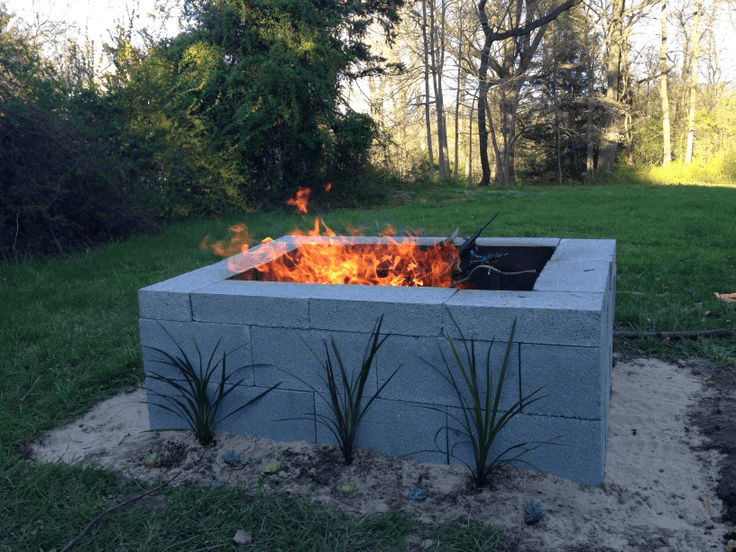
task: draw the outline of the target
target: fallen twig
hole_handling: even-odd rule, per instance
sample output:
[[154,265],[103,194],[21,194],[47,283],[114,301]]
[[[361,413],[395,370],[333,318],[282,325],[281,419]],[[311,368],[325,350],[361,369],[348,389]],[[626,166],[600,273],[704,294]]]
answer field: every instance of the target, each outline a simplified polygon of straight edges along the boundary
[[711,330],[685,331],[667,331],[647,332],[625,331],[613,331],[613,338],[641,338],[645,337],[665,339],[669,340],[678,339],[695,339],[699,337],[731,337],[736,331],[733,329],[715,329]]
[[169,485],[181,473],[178,473],[161,485],[124,501],[111,506],[99,514],[92,520],[87,525],[80,533],[71,539],[61,551],[62,552],[66,552],[72,548],[82,536],[83,536],[96,524],[102,520],[112,511],[135,502],[149,495],[159,491]]

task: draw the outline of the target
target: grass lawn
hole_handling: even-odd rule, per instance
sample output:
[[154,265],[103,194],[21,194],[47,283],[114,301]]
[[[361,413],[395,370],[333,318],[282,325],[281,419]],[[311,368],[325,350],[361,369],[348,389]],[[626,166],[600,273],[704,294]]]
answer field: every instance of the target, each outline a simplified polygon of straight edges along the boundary
[[[245,222],[256,240],[283,235],[294,227],[309,228],[313,219],[283,214],[256,214],[239,219],[175,224],[157,235],[137,237],[64,258],[0,263],[0,440],[0,550],[58,550],[117,499],[143,492],[139,484],[93,468],[38,465],[23,459],[22,444],[42,432],[77,417],[99,401],[127,387],[141,385],[142,372],[137,325],[137,288],[213,262],[216,256],[198,248],[202,237],[225,238],[229,224]],[[542,236],[616,239],[618,272],[615,329],[643,332],[736,328],[736,306],[715,299],[714,292],[736,293],[736,187],[660,186],[609,186],[490,188],[437,187],[407,190],[390,207],[368,210],[339,210],[321,214],[329,226],[339,232],[349,225],[362,225],[371,235],[389,222],[398,228],[423,229],[427,235],[449,235],[457,225],[466,236],[498,210],[500,214],[484,236]],[[120,510],[110,514],[94,536],[84,536],[73,550],[166,550],[231,549],[231,536],[245,525],[257,528],[253,550],[292,550],[298,541],[300,550],[405,550],[405,537],[416,534],[442,544],[442,550],[494,550],[499,531],[488,525],[424,527],[398,513],[356,518],[314,505],[304,498],[250,495],[236,489],[220,488],[203,490],[164,489],[168,505],[162,511]],[[696,355],[736,367],[736,336],[726,338],[664,341],[655,339],[617,341],[616,348],[662,357]]]

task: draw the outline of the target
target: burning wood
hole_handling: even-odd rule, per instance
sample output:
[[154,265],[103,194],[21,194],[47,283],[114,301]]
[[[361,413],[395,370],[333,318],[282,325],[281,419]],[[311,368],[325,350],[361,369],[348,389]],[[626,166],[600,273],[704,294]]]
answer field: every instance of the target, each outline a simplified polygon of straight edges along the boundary
[[[243,274],[239,278],[269,281],[333,284],[350,284],[396,286],[449,287],[489,289],[487,285],[488,275],[493,272],[506,275],[513,274],[536,273],[536,269],[508,273],[493,265],[508,253],[484,250],[476,245],[481,233],[498,217],[497,212],[458,247],[456,243],[458,229],[449,237],[430,246],[420,246],[416,237],[392,238],[396,230],[389,226],[382,233],[386,241],[370,245],[357,243],[348,236],[338,236],[318,217],[312,230],[307,232],[294,231],[289,235],[296,238],[297,248],[292,250],[282,241],[265,240],[256,250],[263,263],[246,271],[238,268],[237,261],[231,261],[231,271]],[[211,245],[205,238],[202,245],[224,256],[231,256],[249,250],[250,237],[244,225],[231,228],[231,243],[218,242]],[[287,202],[306,214],[310,189],[300,188],[295,197]],[[315,242],[314,237],[322,238]]]

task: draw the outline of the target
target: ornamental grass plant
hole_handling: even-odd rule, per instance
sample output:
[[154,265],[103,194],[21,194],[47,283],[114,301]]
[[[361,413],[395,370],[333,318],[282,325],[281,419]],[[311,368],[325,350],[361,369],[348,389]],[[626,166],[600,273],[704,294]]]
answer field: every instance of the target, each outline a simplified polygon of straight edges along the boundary
[[[194,344],[196,352],[195,359],[187,354],[166,329],[161,327],[177,348],[178,354],[172,354],[160,348],[146,347],[159,354],[160,358],[154,362],[172,367],[184,380],[154,372],[147,373],[147,377],[165,384],[170,387],[166,394],[148,387],[147,392],[165,401],[154,404],[185,420],[202,446],[209,446],[214,438],[217,424],[257,402],[280,384],[279,382],[257,394],[246,402],[231,410],[228,414],[218,417],[219,410],[227,397],[243,382],[243,378],[235,382],[231,381],[232,376],[246,367],[240,367],[228,373],[227,366],[227,352],[223,351],[220,359],[218,351],[221,339],[215,345],[205,364],[203,354],[195,339]],[[219,368],[220,378],[213,393],[209,390],[212,380]]]
[[[499,435],[507,425],[523,408],[543,398],[541,387],[518,400],[509,409],[502,409],[500,403],[512,348],[516,324],[514,319],[496,383],[494,379],[494,371],[491,361],[491,345],[488,349],[484,364],[477,358],[475,339],[466,340],[461,333],[460,346],[451,337],[447,338],[452,354],[450,358],[440,349],[444,367],[438,367],[423,359],[432,368],[450,384],[461,410],[461,415],[447,414],[454,423],[439,429],[438,434],[444,430],[460,436],[460,440],[448,452],[449,457],[455,457],[454,450],[458,445],[470,444],[473,454],[473,463],[465,463],[471,472],[473,483],[478,487],[485,486],[494,467],[500,464],[524,462],[521,457],[529,451],[539,447],[541,443],[515,443],[491,456],[494,444],[498,442]],[[426,407],[443,412],[440,408]]]
[[353,460],[353,451],[360,421],[376,399],[397,373],[401,366],[396,368],[371,396],[365,396],[366,385],[378,351],[389,335],[380,336],[383,319],[382,314],[376,321],[365,350],[359,369],[351,373],[334,339],[323,341],[324,349],[324,358],[312,351],[324,370],[324,382],[327,393],[292,373],[291,375],[312,389],[329,406],[329,414],[315,413],[316,422],[327,428],[336,439],[345,464],[350,465]]

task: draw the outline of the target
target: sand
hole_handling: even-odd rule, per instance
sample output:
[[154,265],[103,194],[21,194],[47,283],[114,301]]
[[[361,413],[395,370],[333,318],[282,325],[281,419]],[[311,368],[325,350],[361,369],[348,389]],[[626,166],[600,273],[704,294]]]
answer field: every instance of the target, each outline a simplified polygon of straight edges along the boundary
[[[32,457],[45,462],[93,462],[147,481],[175,478],[172,485],[239,485],[252,490],[260,484],[275,492],[308,493],[321,503],[331,503],[350,513],[373,513],[393,509],[406,511],[424,523],[472,518],[504,528],[512,546],[524,552],[608,552],[671,551],[688,552],[725,551],[734,526],[722,522],[722,504],[716,493],[722,454],[703,445],[705,437],[692,420],[699,406],[715,391],[699,370],[691,370],[686,362],[667,362],[646,358],[624,359],[619,356],[613,370],[605,476],[601,487],[583,487],[571,481],[530,471],[505,468],[496,472],[491,487],[479,491],[470,486],[468,469],[461,465],[434,465],[386,456],[371,450],[359,450],[352,466],[344,466],[335,445],[314,445],[306,442],[280,443],[218,432],[216,445],[203,450],[189,432],[152,432],[147,430],[147,411],[142,390],[117,396],[93,408],[84,418],[44,435],[31,445]],[[546,513],[542,521],[531,526],[524,523],[524,505],[534,499]],[[234,470],[221,459],[225,450],[233,450],[248,464]],[[414,486],[426,487],[430,493],[424,502],[409,502],[407,492]],[[279,472],[267,476],[262,466],[274,459],[281,461]],[[150,453],[157,453],[161,466],[145,467],[143,459]],[[340,489],[344,483],[356,486],[352,493]]]

